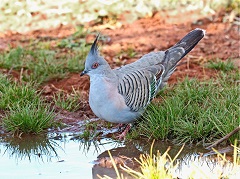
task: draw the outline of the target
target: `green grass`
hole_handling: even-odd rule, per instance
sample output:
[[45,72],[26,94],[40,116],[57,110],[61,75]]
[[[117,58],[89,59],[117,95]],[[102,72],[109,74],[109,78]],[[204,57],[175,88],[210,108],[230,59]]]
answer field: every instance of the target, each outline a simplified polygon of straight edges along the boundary
[[[61,39],[57,41],[55,46],[51,46],[51,41],[43,41],[35,40],[30,42],[28,46],[11,49],[7,52],[0,53],[0,68],[9,69],[9,73],[14,70],[19,72],[19,80],[20,84],[8,80],[6,76],[0,74],[0,109],[3,109],[6,115],[2,117],[2,123],[5,129],[15,134],[28,133],[35,133],[37,134],[54,125],[53,119],[55,115],[51,109],[50,111],[50,104],[44,104],[44,100],[36,89],[43,83],[52,79],[62,78],[66,77],[68,73],[81,71],[84,67],[84,60],[90,48],[90,44],[86,44],[84,36],[89,32],[80,28],[73,34],[65,39]],[[79,98],[81,97],[77,93],[64,96],[58,93],[55,97],[55,101],[56,105],[69,111],[75,111],[79,109],[81,104]]]
[[97,130],[97,123],[93,123],[89,122],[85,125],[85,129],[82,134],[80,134],[79,138],[81,138],[89,141],[92,140],[96,139],[100,132],[98,131]]
[[54,124],[53,120],[55,115],[51,109],[50,111],[50,106],[44,103],[39,93],[34,89],[34,85],[28,84],[24,84],[22,85],[9,81],[5,75],[0,74],[0,109],[4,109],[6,112],[6,116],[4,116],[2,120],[2,124],[6,130],[14,134],[20,135],[23,133],[33,133],[37,134],[50,127]]
[[66,94],[62,92],[58,92],[54,97],[54,101],[55,105],[61,108],[71,112],[77,111],[81,106],[81,98],[80,94],[75,91],[71,94]]
[[136,56],[137,52],[132,48],[128,48],[126,51],[128,57],[132,58]]
[[[3,68],[11,70],[16,70],[20,72],[20,76],[21,80],[28,82],[34,81],[34,83],[40,84],[47,81],[54,79],[60,79],[66,77],[68,73],[73,72],[80,72],[84,67],[84,62],[87,54],[90,48],[90,44],[86,44],[85,36],[91,32],[85,31],[82,27],[78,27],[75,33],[65,39],[61,39],[53,41],[50,39],[47,41],[42,41],[38,39],[31,41],[27,46],[23,47],[19,47],[10,49],[9,51],[0,53],[0,68]],[[51,46],[51,42],[57,43]]]
[[[99,138],[97,137],[101,136],[102,132],[99,130],[98,129],[98,123],[94,122],[91,122],[87,121],[84,125],[83,123],[84,128],[85,129],[83,129],[81,134],[76,134],[78,135],[74,136],[74,139],[84,141],[84,146],[86,143],[86,146],[90,147],[91,146],[91,142],[95,143]],[[89,143],[89,146],[88,145]]]
[[34,84],[31,83],[22,85],[18,85],[17,83],[13,82],[12,82],[4,75],[0,74],[0,109],[5,109],[9,110],[11,108],[17,105],[24,106],[24,104],[29,103],[33,100],[40,100],[40,98],[37,92],[34,88]]
[[49,106],[47,106],[41,102],[39,101],[33,101],[30,103],[26,104],[23,106],[17,105],[10,109],[9,113],[3,120],[3,126],[9,131],[13,133],[18,135],[22,133],[31,133],[38,134],[52,126],[53,121],[55,114],[51,111],[49,111]]
[[[200,143],[205,144],[209,142],[213,142],[215,139],[220,138],[231,132],[233,130],[240,124],[239,109],[240,102],[239,93],[239,87],[236,81],[239,79],[239,73],[226,74],[222,72],[216,80],[212,80],[201,82],[196,79],[187,79],[173,87],[166,88],[162,96],[162,101],[153,103],[149,107],[143,117],[143,120],[136,129],[140,131],[139,135],[143,135],[148,138],[163,139],[170,139],[177,143]],[[240,134],[235,134],[230,139],[231,143],[236,138],[240,139]]]
[[228,72],[233,70],[237,67],[235,67],[233,62],[229,59],[227,61],[223,61],[219,59],[215,60],[217,61],[210,61],[207,65],[207,67],[212,69],[219,70],[224,72]]
[[70,72],[77,72],[81,71],[84,67],[83,63],[86,55],[88,52],[89,48],[84,46],[84,47],[69,51],[69,53],[61,54],[57,51],[53,50],[39,49],[33,49],[31,50],[24,48],[19,47],[15,49],[11,49],[11,50],[0,55],[0,67],[8,69],[12,69],[16,70],[21,71],[21,76],[22,80],[28,82],[33,81],[39,83],[39,84],[48,81],[52,79],[60,78],[64,78]]

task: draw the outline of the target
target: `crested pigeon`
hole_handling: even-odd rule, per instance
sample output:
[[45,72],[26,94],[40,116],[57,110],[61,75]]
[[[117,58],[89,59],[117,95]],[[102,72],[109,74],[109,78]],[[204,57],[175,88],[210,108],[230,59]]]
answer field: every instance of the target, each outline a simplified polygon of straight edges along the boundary
[[[177,43],[173,46],[165,51],[151,52],[143,56],[138,60],[132,63],[113,70],[108,63],[99,53],[97,43],[99,35],[96,38],[85,61],[85,68],[81,75],[86,74],[90,76],[89,104],[94,114],[100,118],[113,123],[117,123],[126,124],[134,122],[137,118],[141,116],[148,105],[160,90],[166,85],[169,78],[175,70],[178,63],[186,54],[190,52],[205,35],[205,30],[203,30],[198,28],[191,31]],[[127,131],[124,132],[121,137],[126,134]]]

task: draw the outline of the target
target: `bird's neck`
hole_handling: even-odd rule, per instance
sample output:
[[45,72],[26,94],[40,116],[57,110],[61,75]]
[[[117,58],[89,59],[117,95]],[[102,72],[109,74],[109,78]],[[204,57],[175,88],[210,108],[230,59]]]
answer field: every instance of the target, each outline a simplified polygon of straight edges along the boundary
[[107,66],[103,69],[97,73],[91,74],[89,74],[90,78],[91,81],[96,79],[99,78],[111,79],[115,79],[116,77],[116,75],[112,70],[109,65]]

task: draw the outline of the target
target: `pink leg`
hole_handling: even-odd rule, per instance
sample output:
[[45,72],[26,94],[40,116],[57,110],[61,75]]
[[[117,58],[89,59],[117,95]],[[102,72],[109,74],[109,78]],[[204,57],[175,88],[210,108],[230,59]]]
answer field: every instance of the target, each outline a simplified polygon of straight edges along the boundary
[[126,135],[131,128],[131,126],[132,125],[128,124],[124,131],[119,135],[116,137],[120,140],[125,139]]

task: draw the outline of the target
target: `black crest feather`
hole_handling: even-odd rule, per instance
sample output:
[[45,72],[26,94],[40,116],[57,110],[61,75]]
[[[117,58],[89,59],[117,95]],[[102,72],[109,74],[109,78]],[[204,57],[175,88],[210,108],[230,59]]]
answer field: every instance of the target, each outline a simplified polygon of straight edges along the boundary
[[91,54],[95,55],[98,54],[98,48],[97,43],[100,36],[100,33],[98,33],[98,34],[92,45],[90,50]]

